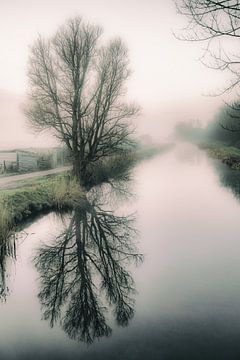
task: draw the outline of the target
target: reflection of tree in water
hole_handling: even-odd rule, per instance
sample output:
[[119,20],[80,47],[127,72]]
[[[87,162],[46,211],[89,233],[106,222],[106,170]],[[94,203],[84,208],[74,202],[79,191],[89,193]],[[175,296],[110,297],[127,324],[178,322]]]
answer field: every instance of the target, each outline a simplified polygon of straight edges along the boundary
[[1,301],[5,301],[7,296],[9,293],[9,289],[6,282],[7,274],[7,262],[10,258],[15,260],[16,256],[15,236],[11,236],[10,238],[3,242],[0,246],[0,299]]
[[106,309],[100,296],[102,292],[106,295],[107,303],[113,307],[115,319],[119,325],[126,326],[134,314],[134,300],[133,296],[135,292],[134,282],[132,277],[125,267],[132,261],[138,262],[142,260],[142,256],[138,254],[132,240],[136,232],[133,226],[134,217],[115,216],[112,212],[104,211],[101,207],[91,204],[86,198],[81,201],[81,206],[74,210],[69,224],[65,230],[56,240],[53,246],[45,245],[40,249],[35,259],[36,265],[41,275],[41,288],[39,296],[44,312],[44,318],[50,321],[51,327],[60,318],[63,330],[72,338],[90,343],[96,338],[110,335],[111,330],[106,321]]

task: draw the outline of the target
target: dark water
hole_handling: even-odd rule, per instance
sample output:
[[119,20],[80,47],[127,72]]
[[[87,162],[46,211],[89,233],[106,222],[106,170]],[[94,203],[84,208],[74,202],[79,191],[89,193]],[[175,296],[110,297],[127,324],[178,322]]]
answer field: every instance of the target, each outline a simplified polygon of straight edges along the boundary
[[[142,163],[134,171],[134,197],[120,204],[115,203],[111,206],[116,210],[111,219],[103,214],[109,206],[101,203],[98,207],[88,207],[87,214],[83,211],[77,218],[68,234],[76,230],[77,224],[81,222],[80,234],[91,234],[87,231],[92,214],[98,227],[95,237],[81,253],[95,258],[98,265],[106,260],[106,267],[102,270],[93,266],[76,273],[78,246],[84,245],[60,236],[68,228],[73,217],[66,218],[64,222],[54,214],[47,215],[28,226],[17,240],[16,262],[13,258],[14,251],[9,250],[5,260],[5,300],[0,307],[0,359],[158,359],[240,359],[240,204],[237,197],[240,182],[236,173],[209,161],[204,154],[193,146],[181,144],[167,154]],[[54,278],[62,263],[57,254],[63,254],[64,244],[68,244],[69,252],[65,257],[64,289],[67,293],[72,284],[70,279],[76,279],[74,290],[61,301],[61,292],[57,293],[56,302],[60,299],[61,317],[51,329],[51,314],[45,312],[50,309],[47,286]],[[140,233],[137,237],[137,248],[128,249],[131,255],[128,261],[118,253],[130,233],[128,227],[122,230],[116,223],[119,217],[131,213],[137,210],[137,219],[134,226]],[[96,339],[99,328],[93,321],[86,329],[90,331],[92,344],[87,344],[83,324],[87,325],[83,311],[88,306],[89,315],[96,311],[93,299],[101,306],[95,317],[103,315],[104,319],[101,335],[108,329],[112,328],[112,335]],[[114,232],[119,237],[101,252],[103,237],[99,236],[99,226]],[[122,266],[127,277],[127,285],[120,270],[116,282],[110,282],[113,277],[111,256]],[[89,283],[95,294],[84,303],[79,302],[78,294],[88,289]],[[134,266],[132,255],[144,253],[144,263]],[[102,290],[98,291],[102,278],[106,279],[109,269],[110,275]],[[75,316],[80,308],[82,323],[76,325]],[[78,287],[84,277],[86,286],[82,290]],[[67,312],[70,301],[76,305]],[[121,299],[125,299],[126,304],[122,307]],[[106,296],[112,286],[113,292]],[[45,244],[49,244],[52,248],[46,248]],[[135,309],[135,316],[130,310]],[[135,281],[133,286],[131,274]]]

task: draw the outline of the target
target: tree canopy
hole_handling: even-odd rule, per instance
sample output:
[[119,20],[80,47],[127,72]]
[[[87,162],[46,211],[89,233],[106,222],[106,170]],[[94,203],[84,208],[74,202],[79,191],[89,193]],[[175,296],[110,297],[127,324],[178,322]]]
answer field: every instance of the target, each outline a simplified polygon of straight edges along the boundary
[[55,35],[46,40],[40,36],[32,46],[30,51],[28,75],[30,84],[29,101],[26,107],[26,113],[32,125],[39,130],[46,129],[51,129],[57,138],[66,144],[72,156],[74,173],[83,185],[87,182],[86,173],[87,166],[105,157],[122,153],[131,142],[130,136],[133,130],[128,120],[138,113],[138,107],[134,104],[128,104],[125,99],[125,83],[130,74],[128,52],[121,39],[114,39],[104,45],[100,39],[103,32],[99,26],[84,23],[80,17],[76,17],[69,20],[59,28]]

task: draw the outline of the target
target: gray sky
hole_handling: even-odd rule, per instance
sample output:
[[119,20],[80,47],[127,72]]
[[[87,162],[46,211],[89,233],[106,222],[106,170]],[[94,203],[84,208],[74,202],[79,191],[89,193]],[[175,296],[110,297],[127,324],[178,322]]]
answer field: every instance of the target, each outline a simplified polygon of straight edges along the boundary
[[129,81],[128,94],[129,99],[138,102],[142,108],[142,114],[138,122],[139,133],[150,133],[156,140],[164,138],[171,130],[177,120],[199,119],[204,123],[211,118],[221,102],[219,98],[202,96],[223,86],[226,80],[222,74],[206,68],[197,60],[201,54],[204,44],[183,42],[174,38],[172,31],[180,28],[184,23],[184,18],[177,14],[172,0],[83,0],[0,0],[0,125],[0,147],[13,146],[49,145],[48,137],[37,137],[29,132],[19,107],[24,98],[24,94],[27,88],[26,68],[28,56],[28,47],[36,38],[39,33],[47,36],[53,34],[59,25],[71,16],[80,15],[86,20],[103,26],[106,39],[116,36],[121,36],[129,48],[131,66],[133,73]]

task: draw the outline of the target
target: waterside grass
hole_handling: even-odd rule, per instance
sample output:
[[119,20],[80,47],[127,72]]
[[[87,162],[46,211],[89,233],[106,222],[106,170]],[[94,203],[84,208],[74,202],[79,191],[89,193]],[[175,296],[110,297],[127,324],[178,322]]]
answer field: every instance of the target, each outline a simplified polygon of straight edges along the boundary
[[70,210],[77,206],[84,196],[84,191],[88,190],[94,186],[117,180],[127,180],[131,168],[138,162],[142,160],[153,156],[170,148],[169,146],[141,148],[136,151],[129,151],[123,156],[115,156],[106,158],[96,163],[89,169],[89,189],[83,190],[74,178],[72,178],[70,172],[66,172],[61,174],[35,178],[18,182],[10,188],[4,189],[0,189],[0,245],[6,241],[18,224],[30,217],[44,211],[57,210]]
[[217,144],[202,144],[200,147],[206,151],[209,157],[219,160],[227,165],[232,169],[236,170],[240,170],[240,149],[237,148],[232,146],[225,146]]
[[83,192],[75,179],[73,179],[67,174],[62,175],[48,176],[43,178],[39,178],[20,183],[18,188],[12,189],[4,189],[0,190],[0,244],[6,240],[13,230],[19,223],[36,214],[43,211],[52,210],[71,209],[81,196]]

